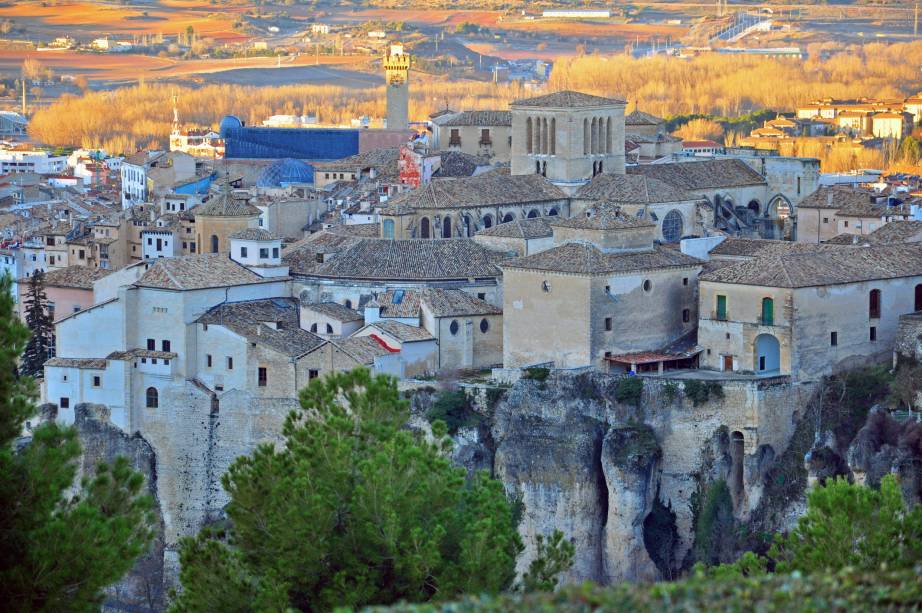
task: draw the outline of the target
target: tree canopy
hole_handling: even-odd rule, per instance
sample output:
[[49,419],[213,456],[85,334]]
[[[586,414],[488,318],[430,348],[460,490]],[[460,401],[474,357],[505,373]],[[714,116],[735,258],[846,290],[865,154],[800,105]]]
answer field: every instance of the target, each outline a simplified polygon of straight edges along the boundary
[[[497,593],[513,585],[516,557],[522,550],[512,508],[500,483],[481,473],[468,480],[463,469],[452,466],[448,456],[444,422],[436,421],[433,442],[405,428],[409,415],[407,403],[399,397],[394,379],[360,369],[313,380],[300,394],[301,409],[290,413],[283,428],[284,445],[263,444],[251,455],[238,458],[222,479],[231,500],[227,508],[229,528],[223,533],[212,530],[184,540],[181,546],[181,592],[172,604],[176,611],[208,610],[245,611],[265,606],[318,612],[346,606],[446,600],[467,593]],[[568,550],[555,535],[544,547],[555,552],[531,571],[530,580],[535,586],[552,584],[552,573],[568,566]]]
[[17,361],[29,340],[29,331],[15,316],[9,276],[0,277],[0,543],[0,600],[7,611],[96,611],[103,600],[103,588],[122,578],[152,539],[151,499],[143,493],[143,476],[131,470],[126,459],[120,458],[110,466],[103,464],[74,487],[81,450],[76,431],[53,423],[39,425],[31,430],[31,440],[23,435],[27,420],[35,415],[33,381],[17,374]]

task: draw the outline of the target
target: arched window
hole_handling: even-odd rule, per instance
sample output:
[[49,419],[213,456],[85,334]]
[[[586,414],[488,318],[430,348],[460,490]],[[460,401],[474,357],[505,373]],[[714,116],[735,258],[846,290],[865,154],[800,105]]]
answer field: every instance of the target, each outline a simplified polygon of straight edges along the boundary
[[527,153],[533,153],[533,127],[532,118],[530,117],[526,119],[526,141]]
[[542,176],[546,177],[547,171],[547,163],[546,161],[542,163],[542,173],[541,171]]
[[317,333],[318,330],[317,323],[313,323],[310,327],[310,332],[315,333]]
[[548,127],[548,122],[546,118],[542,118],[542,131],[541,154],[547,154],[549,150]]
[[158,408],[159,404],[159,399],[158,390],[154,387],[149,387],[146,391],[146,408]]
[[598,134],[598,124],[596,118],[592,118],[590,126],[590,154],[594,154],[597,153]]
[[443,238],[452,238],[452,226],[450,217],[445,217],[443,221],[442,228],[442,234]]
[[922,284],[915,285],[914,304],[915,310],[918,311],[922,310]]
[[488,214],[484,216],[483,221],[483,226],[484,228],[488,228],[492,227],[493,223],[493,219],[491,215],[489,214]]
[[583,154],[588,156],[589,152],[590,135],[588,118],[584,118],[583,125]]
[[606,154],[612,154],[613,152],[612,124],[611,118],[609,117],[606,123]]
[[536,160],[535,165],[536,163],[536,168],[535,172],[536,174],[540,174],[541,172],[541,165],[540,161]]
[[668,243],[674,243],[678,242],[683,234],[684,225],[681,213],[676,210],[671,210],[664,216],[662,223],[662,230],[663,240]]
[[328,334],[332,334],[333,332],[333,327],[330,325],[332,324],[327,323],[326,326],[326,333]]
[[352,306],[352,302],[350,299],[346,299],[344,303],[344,306],[349,309],[351,309],[353,305]]
[[603,173],[603,160],[600,160],[598,164],[598,173],[601,174]]
[[758,216],[760,212],[761,206],[757,200],[753,200],[748,203],[747,208],[752,211],[754,215]]
[[426,239],[430,238],[431,231],[430,228],[430,220],[426,217],[422,217],[420,224],[420,237]]
[[383,238],[388,239],[394,239],[395,229],[395,225],[394,220],[390,219],[385,219],[383,222]]
[[507,223],[515,220],[515,217],[513,213],[507,213],[502,219],[502,223]]
[[533,209],[528,212],[527,217],[528,218],[536,218],[539,216],[539,212],[535,209]]
[[474,225],[472,219],[469,215],[465,214],[463,217],[463,235],[467,237],[471,237],[474,231]]
[[558,212],[556,208],[552,208],[548,211],[547,215],[550,216],[557,216],[558,214]]
[[773,299],[769,297],[765,297],[762,299],[761,320],[762,325],[773,326]]
[[459,329],[459,325],[457,320],[453,320],[450,324],[449,329],[450,332],[453,336],[458,334]]
[[219,240],[216,235],[212,235],[210,239],[211,247],[211,253],[219,253]]
[[878,289],[873,289],[869,295],[869,318],[874,319],[880,318],[881,310],[881,291]]
[[552,118],[550,125],[550,155],[556,155],[556,118]]

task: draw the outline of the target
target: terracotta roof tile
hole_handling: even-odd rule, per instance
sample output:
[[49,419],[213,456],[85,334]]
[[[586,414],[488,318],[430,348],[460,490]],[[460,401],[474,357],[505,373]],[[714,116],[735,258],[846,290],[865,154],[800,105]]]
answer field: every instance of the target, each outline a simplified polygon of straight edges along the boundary
[[502,314],[502,309],[492,305],[464,291],[456,289],[427,289],[422,292],[421,301],[432,313],[436,317],[456,317],[472,315],[493,315]]
[[338,303],[331,302],[302,304],[302,308],[319,313],[337,321],[344,322],[362,321],[364,316],[356,311]]
[[659,180],[685,190],[694,191],[704,189],[753,185],[765,185],[765,179],[741,160],[730,158],[713,160],[641,165],[628,167],[627,173],[631,175],[642,175]]
[[49,287],[54,287],[71,288],[92,290],[95,281],[111,274],[112,270],[94,268],[74,265],[61,269],[51,271],[44,274],[45,285]]
[[569,90],[564,90],[540,96],[517,100],[511,103],[511,107],[533,107],[556,108],[589,108],[602,106],[621,105],[625,104],[624,99],[602,97]]
[[588,184],[580,187],[576,194],[576,198],[603,200],[616,203],[637,204],[645,204],[686,201],[698,199],[680,187],[656,178],[639,174],[629,175],[607,174],[596,175]]
[[497,206],[536,202],[545,202],[565,199],[566,195],[556,186],[545,178],[537,174],[519,175],[512,175],[502,172],[489,172],[480,175],[469,177],[434,179],[424,187],[398,195],[388,203],[388,209],[408,208],[413,209],[434,209]]
[[591,275],[682,267],[700,266],[702,262],[696,258],[681,253],[676,250],[655,246],[653,250],[646,252],[620,253],[605,253],[589,243],[569,243],[529,256],[509,260],[500,265],[504,269],[521,269]]
[[[280,353],[293,357],[301,356],[322,345],[326,341],[318,336],[300,327],[298,302],[295,298],[274,298],[221,304],[212,308],[200,317],[197,323],[224,326],[252,342],[266,346]],[[276,328],[266,325],[266,321]]]
[[158,258],[135,284],[140,287],[145,287],[180,290],[190,290],[278,281],[279,278],[264,278],[233,261],[225,254],[200,254],[174,258]]
[[469,126],[511,126],[512,122],[511,111],[479,110],[475,111],[465,111],[458,113],[451,118],[441,123],[440,125],[452,127]]
[[551,224],[556,218],[556,215],[551,217],[541,217],[520,219],[495,225],[481,230],[476,235],[483,236],[507,238],[516,238],[528,240],[549,237],[553,235]]

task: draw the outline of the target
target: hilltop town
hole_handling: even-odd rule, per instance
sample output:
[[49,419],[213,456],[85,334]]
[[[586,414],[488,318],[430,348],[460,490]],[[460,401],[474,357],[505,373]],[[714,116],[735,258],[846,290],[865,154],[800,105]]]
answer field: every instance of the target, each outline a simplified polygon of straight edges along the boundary
[[[179,540],[224,521],[228,496],[220,479],[235,459],[280,438],[284,422],[311,381],[360,368],[393,377],[414,411],[410,427],[429,433],[432,410],[452,394],[453,462],[471,470],[486,468],[525,506],[519,530],[526,545],[519,572],[537,555],[536,536],[559,528],[577,547],[566,583],[672,579],[694,554],[699,503],[709,481],[725,483],[731,520],[767,531],[785,528],[802,512],[804,484],[838,474],[878,483],[884,473],[914,474],[906,446],[858,438],[863,422],[815,425],[836,401],[828,390],[856,370],[877,366],[896,373],[915,366],[922,350],[922,172],[823,172],[820,160],[792,147],[905,148],[905,160],[917,165],[922,93],[900,98],[808,101],[729,143],[675,136],[664,119],[630,102],[634,92],[590,93],[535,84],[504,108],[474,110],[446,105],[424,118],[411,115],[412,54],[397,42],[381,50],[387,116],[333,127],[306,115],[273,115],[257,126],[232,114],[215,127],[186,124],[174,103],[168,146],[124,154],[96,149],[51,152],[32,143],[23,114],[0,112],[0,245],[0,272],[11,277],[16,308],[37,339],[26,364],[40,385],[40,410],[22,434],[47,421],[77,426],[90,462],[127,452],[149,481],[159,520],[157,547],[111,597],[122,605],[162,607],[179,574]],[[916,387],[906,402],[878,401],[896,423],[912,419]],[[671,531],[669,545],[651,546],[650,518],[665,517]],[[918,478],[906,479],[903,492],[913,503],[922,499]],[[796,473],[797,492],[783,495],[784,478]]]

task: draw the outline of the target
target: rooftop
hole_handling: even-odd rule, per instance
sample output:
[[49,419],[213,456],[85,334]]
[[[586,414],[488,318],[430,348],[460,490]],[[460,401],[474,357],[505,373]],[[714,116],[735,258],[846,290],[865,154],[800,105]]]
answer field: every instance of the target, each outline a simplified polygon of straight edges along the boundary
[[762,176],[739,159],[728,158],[712,160],[640,165],[627,168],[628,175],[641,175],[660,180],[681,189],[697,191],[703,189],[757,185],[763,185],[767,182]]
[[648,113],[636,109],[625,116],[625,126],[636,126],[640,125],[657,126],[664,123],[664,119],[660,118]]
[[332,302],[322,302],[320,303],[301,304],[302,308],[319,313],[336,321],[343,322],[363,321],[363,316],[356,311],[338,303]]
[[270,232],[262,228],[247,228],[247,229],[236,231],[229,235],[229,239],[260,241],[264,241],[279,240]]
[[200,317],[197,323],[224,326],[252,342],[264,345],[280,353],[293,357],[299,357],[322,345],[325,341],[318,336],[300,328],[298,302],[292,298],[274,298],[231,303],[223,303],[212,308]]
[[556,186],[545,178],[537,174],[519,175],[510,175],[504,172],[490,172],[471,177],[443,178],[433,179],[427,186],[400,194],[388,203],[388,208],[436,209],[496,206],[515,203],[542,202],[565,199],[566,195]]
[[233,191],[229,189],[227,184],[223,189],[214,196],[206,203],[202,204],[195,208],[195,216],[202,216],[227,217],[258,216],[261,210],[251,205],[244,199],[234,197]]
[[813,193],[806,197],[798,204],[798,208],[831,208],[838,209],[858,205],[862,206],[870,204],[873,194],[867,191],[854,189],[846,187],[830,187],[824,186],[819,188]]
[[426,305],[435,317],[457,317],[473,315],[501,315],[503,310],[464,291],[457,289],[426,289],[421,292],[421,302]]
[[44,274],[44,282],[47,287],[53,287],[70,288],[92,290],[95,281],[111,274],[112,270],[92,268],[87,266],[79,266],[75,265],[61,269],[53,270]]
[[578,189],[575,197],[596,200],[603,200],[617,203],[644,204],[685,201],[697,199],[682,188],[666,182],[657,178],[638,174],[629,175],[609,174],[601,174],[596,176],[587,184]]
[[361,364],[368,365],[372,365],[375,358],[392,353],[378,341],[370,336],[363,336],[361,337],[351,337],[333,341],[334,345],[341,350],[352,357]]
[[793,288],[832,285],[922,275],[922,245],[908,244],[861,248],[845,247],[829,247],[813,251],[799,252],[771,249],[764,251],[755,258],[709,272],[701,276],[702,281],[770,287]]
[[191,290],[279,281],[279,278],[263,278],[245,267],[231,260],[227,254],[199,254],[173,258],[158,258],[134,285],[142,287],[177,290]]
[[644,218],[622,212],[618,206],[610,204],[605,204],[588,209],[585,213],[566,219],[561,218],[551,222],[552,226],[577,229],[598,230],[615,230],[648,227],[655,227],[654,223]]
[[645,270],[698,266],[703,263],[696,258],[683,254],[677,250],[656,246],[651,251],[635,253],[606,253],[588,243],[566,243],[566,244],[529,256],[508,260],[501,265],[503,269],[521,269],[589,275],[616,273],[626,273]]
[[380,308],[379,317],[398,318],[415,318],[419,316],[420,312],[420,302],[421,296],[420,291],[399,289],[390,289],[385,292],[377,296],[376,301]]
[[514,238],[527,240],[550,237],[553,233],[549,222],[557,218],[555,217],[538,217],[534,218],[518,219],[513,221],[499,224],[480,230],[476,235],[483,236],[503,238]]
[[368,325],[370,325],[392,336],[401,342],[411,342],[433,340],[435,339],[425,328],[409,325],[399,321],[393,320],[380,320]]
[[540,96],[517,100],[511,103],[511,107],[534,107],[570,109],[575,108],[593,108],[602,106],[625,105],[624,99],[602,97],[569,90],[564,90]]
[[475,111],[465,111],[458,113],[449,119],[439,125],[452,127],[473,126],[512,126],[511,111],[480,110]]

